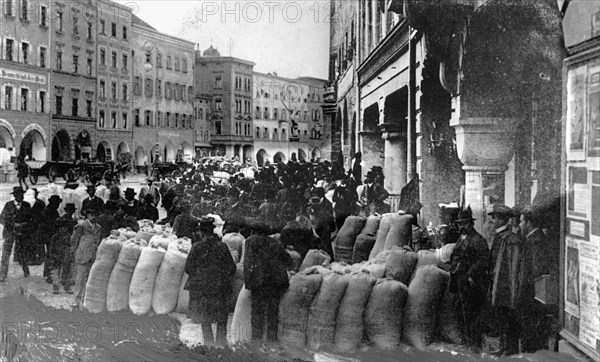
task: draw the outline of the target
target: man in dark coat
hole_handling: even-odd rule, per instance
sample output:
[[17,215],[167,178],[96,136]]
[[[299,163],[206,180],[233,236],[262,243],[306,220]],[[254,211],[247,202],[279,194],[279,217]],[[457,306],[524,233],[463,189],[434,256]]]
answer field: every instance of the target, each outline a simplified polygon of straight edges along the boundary
[[262,341],[264,322],[266,316],[267,340],[271,342],[277,341],[278,316],[279,301],[282,295],[289,285],[289,281],[286,270],[293,264],[291,257],[279,243],[267,235],[271,232],[266,223],[253,220],[249,222],[253,235],[246,239],[244,261],[244,277],[245,287],[251,291],[251,313],[252,341]]
[[179,209],[181,210],[181,214],[177,215],[174,220],[173,227],[173,233],[179,238],[186,237],[193,240],[193,234],[197,228],[198,220],[195,216],[191,215],[192,207],[190,202],[186,200],[182,200],[179,204]]
[[160,193],[158,187],[154,185],[155,178],[151,177],[146,178],[147,185],[142,187],[138,196],[141,203],[144,203],[146,199],[145,195],[150,194],[153,196],[153,201],[155,205],[156,206],[157,206],[160,200]]
[[136,218],[127,213],[128,208],[128,204],[123,200],[118,201],[118,207],[117,211],[115,215],[115,221],[113,229],[126,228],[130,228],[131,230],[136,232],[140,230],[140,228]]
[[496,230],[496,234],[493,239],[490,265],[491,287],[491,304],[495,314],[498,325],[500,338],[500,353],[507,355],[519,353],[519,346],[520,324],[518,318],[517,307],[518,285],[518,274],[520,259],[520,251],[521,245],[519,237],[508,228],[508,224],[513,214],[512,209],[505,205],[495,204],[492,212],[488,214],[492,216],[493,224]]
[[73,262],[73,257],[71,252],[70,243],[71,236],[74,228],[77,223],[73,216],[76,210],[75,203],[67,203],[64,209],[65,214],[56,220],[57,232],[53,235],[48,244],[48,255],[45,263],[51,271],[51,278],[53,282],[53,290],[54,294],[58,294],[60,289],[60,284],[62,284],[64,289],[67,294],[73,294],[70,287],[71,270],[71,266]]
[[31,207],[28,203],[24,201],[24,192],[21,187],[15,186],[12,192],[14,200],[6,203],[0,215],[0,224],[4,225],[3,232],[3,239],[4,239],[0,269],[0,282],[4,282],[7,276],[13,245],[15,246],[15,256],[19,256],[18,260],[21,264],[25,278],[30,275],[28,264],[28,258],[31,241],[31,236],[27,231],[31,221]]
[[103,210],[97,218],[97,222],[101,227],[101,234],[102,240],[110,235],[112,230],[118,229],[116,222],[116,215],[118,208],[118,203],[113,200],[108,200],[105,205]]
[[382,185],[375,180],[377,175],[369,170],[365,178],[365,183],[360,194],[359,201],[363,207],[364,213],[368,216],[376,213],[381,214],[389,212],[389,206],[383,202],[389,197],[389,194]]
[[[45,249],[45,242],[40,231],[41,224],[36,221],[42,220],[42,214],[46,207],[46,203],[38,198],[39,192],[36,187],[31,189],[34,191],[34,202],[31,206],[31,219],[35,221],[30,226],[28,232],[32,235],[31,242],[32,242],[31,246],[30,255],[27,256],[30,265],[41,265],[44,261],[46,252]],[[44,277],[49,276],[44,273]]]
[[38,228],[38,241],[45,249],[44,267],[43,274],[44,277],[48,283],[52,284],[51,271],[48,261],[49,246],[52,236],[58,231],[56,222],[60,215],[59,214],[58,209],[62,200],[58,195],[52,195],[48,200],[48,204],[42,213]]
[[559,256],[558,243],[554,246],[549,239],[540,228],[541,221],[539,212],[526,207],[522,212],[520,218],[520,229],[525,239],[521,252],[518,283],[519,290],[518,303],[522,326],[521,343],[523,353],[533,353],[540,349],[546,349],[549,334],[552,329],[546,323],[545,316],[548,311],[545,306],[535,299],[535,280],[544,275],[558,275]]
[[128,187],[125,191],[124,196],[124,200],[126,203],[125,212],[129,215],[135,217],[137,217],[138,209],[139,211],[140,202],[137,200],[135,198],[136,193],[133,188]]
[[461,231],[461,236],[455,247],[451,257],[450,280],[450,291],[458,294],[460,303],[462,331],[468,346],[476,353],[480,351],[482,340],[482,332],[480,327],[479,318],[484,305],[488,287],[487,278],[487,270],[490,252],[485,238],[476,231],[475,232],[471,208],[467,207],[464,211],[459,212],[457,222]]
[[138,210],[137,220],[141,220],[146,219],[155,222],[159,219],[159,212],[154,203],[154,196],[150,193],[144,194],[144,201]]
[[335,224],[338,231],[341,229],[347,217],[353,214],[356,207],[356,203],[358,200],[358,196],[355,190],[350,187],[350,184],[347,179],[343,179],[335,190],[332,199],[334,204],[333,208],[335,216]]
[[96,216],[102,213],[104,206],[104,201],[95,195],[96,191],[96,186],[92,185],[88,185],[87,188],[88,197],[82,201],[82,205],[81,214],[84,215],[87,210],[91,208],[96,210]]
[[213,233],[214,225],[214,218],[204,217],[197,223],[199,231],[199,237],[193,244],[185,265],[185,271],[189,276],[184,288],[190,292],[189,310],[193,323],[201,323],[204,344],[209,345],[213,344],[215,340],[212,330],[212,323],[217,322],[216,344],[226,345],[226,341],[228,310],[228,302],[231,298],[233,278],[236,271],[236,266],[226,244],[221,242],[220,238]]

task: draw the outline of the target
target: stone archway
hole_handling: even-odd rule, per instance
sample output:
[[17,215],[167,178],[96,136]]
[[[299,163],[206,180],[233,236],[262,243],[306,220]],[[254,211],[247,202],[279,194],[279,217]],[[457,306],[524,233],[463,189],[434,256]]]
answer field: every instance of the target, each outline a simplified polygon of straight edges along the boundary
[[78,135],[75,140],[75,159],[78,160],[82,159],[86,160],[90,160],[92,155],[91,136],[87,130],[82,130]]
[[256,160],[257,164],[259,167],[263,167],[266,161],[268,161],[269,157],[267,151],[263,149],[261,149],[257,152],[256,156]]
[[159,161],[165,161],[160,159],[162,159],[160,148],[158,144],[156,144],[156,145],[152,147],[150,154],[150,162],[153,163],[154,163],[156,158],[158,157],[159,159]]
[[315,162],[320,160],[322,156],[321,150],[317,147],[315,147],[312,151],[311,153],[312,161]]
[[307,155],[305,151],[303,149],[299,148],[298,151],[298,160],[301,161],[306,161]]
[[379,125],[379,106],[376,102],[364,109],[361,136],[362,150],[364,166],[363,169],[369,170],[374,166],[384,167],[384,160],[382,156],[384,153],[384,142]]
[[43,135],[36,129],[31,129],[26,133],[21,142],[20,147],[19,156],[24,155],[26,159],[31,160],[42,161],[46,161],[46,147]]
[[164,161],[167,162],[171,162],[175,161],[176,155],[176,151],[174,146],[172,142],[169,141],[165,146],[164,149]]
[[71,141],[68,131],[61,129],[56,132],[53,138],[51,148],[51,161],[67,161],[71,160]]
[[126,153],[129,152],[129,147],[125,141],[123,141],[118,145],[116,155],[118,155],[122,153]]
[[278,152],[274,155],[273,160],[273,162],[276,164],[280,162],[286,163],[286,157],[282,152]]
[[96,152],[96,157],[99,162],[104,162],[108,161],[113,160],[113,155],[112,148],[108,141],[104,140],[98,144]]
[[135,152],[134,157],[136,167],[140,167],[146,165],[144,164],[148,162],[146,153],[143,147],[142,146],[138,146]]
[[16,133],[14,129],[10,123],[3,119],[0,119],[0,157],[2,157],[2,160],[0,160],[1,165],[4,161],[9,162],[11,156],[16,156],[15,153],[14,141],[16,137]]
[[191,161],[194,155],[194,150],[192,146],[186,141],[183,141],[180,148],[181,149],[183,154],[182,154],[184,162],[185,161]]

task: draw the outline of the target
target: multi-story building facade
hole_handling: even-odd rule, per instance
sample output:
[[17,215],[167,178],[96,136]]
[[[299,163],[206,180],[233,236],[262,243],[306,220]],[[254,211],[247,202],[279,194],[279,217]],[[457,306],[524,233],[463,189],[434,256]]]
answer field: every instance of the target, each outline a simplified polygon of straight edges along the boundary
[[311,161],[330,159],[331,151],[331,122],[328,122],[323,113],[324,97],[324,93],[327,81],[322,79],[311,77],[300,77],[297,79],[305,82],[309,84],[308,103],[308,113],[309,117],[307,126],[309,139],[308,144],[308,148],[310,152],[309,157]]
[[266,74],[254,72],[253,80],[254,88],[254,147],[256,151],[256,162],[260,167],[267,161],[276,163],[291,160],[309,160],[309,151],[308,147],[309,135],[309,110],[308,106],[309,90],[308,83],[295,79],[284,78],[272,73]]
[[133,16],[132,32],[133,90],[133,147],[136,166],[153,163],[158,156],[161,162],[169,162],[191,160],[194,155],[195,132],[194,102],[196,98],[194,90],[194,43],[161,33],[137,17]]
[[215,149],[215,155],[236,158],[241,161],[253,160],[254,156],[253,145],[253,88],[252,83],[254,62],[252,62],[232,57],[224,57],[212,46],[203,52],[196,51],[195,60],[194,82],[197,94],[206,94],[212,96],[212,101],[210,126],[213,131],[211,138],[211,143]]
[[131,57],[132,15],[131,8],[115,3],[109,0],[97,0],[97,13],[97,86],[98,100],[96,116],[96,158],[100,161],[113,160],[120,152],[131,152],[133,138],[131,85],[132,65]]
[[11,158],[22,155],[29,159],[43,161],[49,158],[51,140],[50,117],[50,73],[49,69],[51,64],[50,53],[51,24],[50,1],[23,1],[9,0],[1,2],[0,53],[0,159],[0,164],[7,165]]
[[214,131],[211,127],[210,116],[212,101],[212,96],[205,94],[197,94],[195,97],[194,106],[195,128],[195,140],[194,138],[195,155],[197,158],[209,156],[214,154],[212,145],[211,144],[211,136]]
[[96,87],[97,41],[96,27],[97,9],[94,3],[84,0],[64,2],[52,1],[51,6],[52,20],[50,24],[50,46],[51,90],[52,136],[51,159],[55,161],[62,161],[76,159],[90,159],[94,157],[93,147],[97,141],[95,126],[97,92]]

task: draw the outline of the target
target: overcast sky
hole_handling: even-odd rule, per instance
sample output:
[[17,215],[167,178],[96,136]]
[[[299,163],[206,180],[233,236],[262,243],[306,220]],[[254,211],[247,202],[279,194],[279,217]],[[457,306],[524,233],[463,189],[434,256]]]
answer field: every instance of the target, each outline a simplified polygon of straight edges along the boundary
[[222,56],[232,56],[256,62],[255,70],[263,73],[276,72],[281,76],[290,77],[310,76],[327,79],[329,43],[329,0],[269,1],[257,1],[247,0],[241,1],[227,0],[223,1],[193,0],[184,1],[176,0],[122,0],[118,2],[131,6],[135,14],[161,32],[180,37],[200,44],[200,49],[204,50],[212,45],[218,49]]

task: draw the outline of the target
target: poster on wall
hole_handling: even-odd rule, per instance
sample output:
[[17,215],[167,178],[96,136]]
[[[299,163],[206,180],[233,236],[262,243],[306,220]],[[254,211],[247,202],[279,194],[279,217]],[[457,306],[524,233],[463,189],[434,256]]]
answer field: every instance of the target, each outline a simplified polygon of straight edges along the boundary
[[586,74],[587,68],[585,64],[581,66],[569,70],[567,78],[567,129],[566,133],[567,139],[567,160],[585,160],[585,142],[586,134],[585,130],[586,120]]
[[593,171],[592,174],[592,196],[591,219],[591,235],[600,237],[600,171]]
[[579,318],[580,308],[579,283],[579,241],[570,237],[566,237],[565,240],[566,244],[565,271],[565,311]]
[[[588,126],[587,124],[588,134],[587,140],[588,146],[588,157],[600,157],[600,61],[597,61],[589,67],[588,96]],[[600,159],[590,164],[591,168],[596,170],[600,170]]]
[[580,292],[579,307],[580,308],[579,337],[583,343],[596,350],[597,342],[600,338],[600,273],[598,251],[598,246],[597,242],[588,242],[580,241],[580,267],[579,288]]
[[568,182],[567,205],[567,215],[576,217],[587,218],[587,210],[590,199],[590,190],[587,179],[587,168],[583,167],[570,167],[568,171]]

